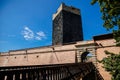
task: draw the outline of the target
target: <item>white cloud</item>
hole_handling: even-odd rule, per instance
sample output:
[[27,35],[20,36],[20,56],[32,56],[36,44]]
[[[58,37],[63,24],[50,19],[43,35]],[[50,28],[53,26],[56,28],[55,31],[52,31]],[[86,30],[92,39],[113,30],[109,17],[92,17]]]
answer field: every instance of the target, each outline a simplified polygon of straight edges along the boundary
[[30,27],[24,27],[24,31],[23,29],[22,34],[25,39],[26,40],[30,40],[34,38],[34,32],[30,29],[28,28]]
[[45,37],[45,33],[41,31],[37,32],[36,34],[41,37]]
[[46,38],[46,36],[44,32],[43,31],[35,32],[28,27],[24,27],[24,31],[23,29],[22,34],[26,41],[27,40],[41,40]]
[[35,38],[37,40],[41,40],[46,38],[46,36],[44,32],[42,31],[40,31],[35,34],[37,34]]
[[35,39],[38,40],[42,40],[42,38],[38,36],[36,36]]

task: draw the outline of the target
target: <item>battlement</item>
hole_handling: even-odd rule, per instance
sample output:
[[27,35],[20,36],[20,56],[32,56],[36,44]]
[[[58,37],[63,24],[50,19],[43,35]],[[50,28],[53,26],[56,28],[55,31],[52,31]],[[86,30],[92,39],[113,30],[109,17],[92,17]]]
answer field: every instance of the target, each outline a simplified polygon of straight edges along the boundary
[[80,9],[78,9],[72,6],[67,6],[63,3],[62,3],[59,8],[58,8],[56,13],[54,14],[53,15],[53,20],[54,20],[56,16],[60,13],[60,11],[64,10],[75,14],[80,15]]

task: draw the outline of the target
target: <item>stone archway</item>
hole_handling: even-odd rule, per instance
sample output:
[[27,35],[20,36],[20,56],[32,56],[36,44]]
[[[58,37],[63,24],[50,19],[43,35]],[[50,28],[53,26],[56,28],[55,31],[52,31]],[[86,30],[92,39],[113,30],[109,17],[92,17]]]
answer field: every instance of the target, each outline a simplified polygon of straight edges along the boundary
[[77,62],[86,62],[89,58],[89,61],[91,57],[93,59],[91,60],[94,64],[96,61],[96,57],[95,48],[87,48],[85,49],[78,49],[76,55],[77,53]]
[[87,60],[87,56],[89,53],[90,52],[86,51],[82,53],[80,57],[81,57],[81,62],[86,62]]
[[81,62],[93,62],[94,56],[94,54],[89,52],[90,51],[86,51],[84,52],[80,55],[81,59]]
[[97,62],[96,53],[96,47],[94,42],[89,42],[91,43],[85,42],[87,43],[81,43],[76,45],[77,50],[76,53],[76,58],[77,56],[76,62],[84,62],[88,60],[88,56],[90,61],[91,59],[91,63],[92,61],[96,66]]

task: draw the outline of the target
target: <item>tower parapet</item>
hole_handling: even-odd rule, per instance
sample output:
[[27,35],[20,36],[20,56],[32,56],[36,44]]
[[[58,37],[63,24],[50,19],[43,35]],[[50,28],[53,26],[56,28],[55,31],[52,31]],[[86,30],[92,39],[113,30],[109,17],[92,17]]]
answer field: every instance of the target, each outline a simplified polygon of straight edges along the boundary
[[56,13],[54,14],[53,15],[53,20],[54,20],[56,16],[60,13],[60,11],[64,10],[75,14],[80,15],[80,9],[78,9],[72,6],[67,6],[63,3],[62,3],[59,8],[58,8]]

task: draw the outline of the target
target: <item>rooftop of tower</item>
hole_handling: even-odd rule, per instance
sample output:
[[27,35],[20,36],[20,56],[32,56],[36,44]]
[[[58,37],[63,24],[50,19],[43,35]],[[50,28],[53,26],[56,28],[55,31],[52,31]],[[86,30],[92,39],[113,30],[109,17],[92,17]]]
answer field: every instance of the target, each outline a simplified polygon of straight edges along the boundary
[[80,9],[74,7],[72,6],[68,6],[64,4],[66,3],[62,3],[59,8],[58,8],[56,13],[54,14],[53,15],[53,19],[52,17],[53,21],[55,18],[60,12],[61,11],[63,10],[68,11],[75,14],[80,15]]

